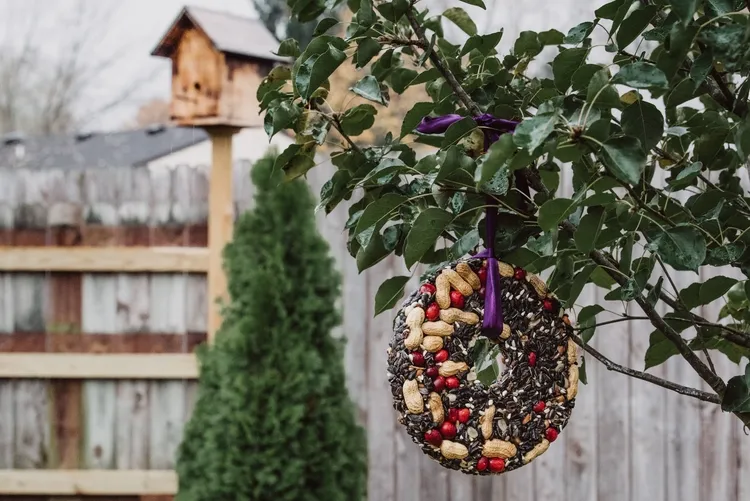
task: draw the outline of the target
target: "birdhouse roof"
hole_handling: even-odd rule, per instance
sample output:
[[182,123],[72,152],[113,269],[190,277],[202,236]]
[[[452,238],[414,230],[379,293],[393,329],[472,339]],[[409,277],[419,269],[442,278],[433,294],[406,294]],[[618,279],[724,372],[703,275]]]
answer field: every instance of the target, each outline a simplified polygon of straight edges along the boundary
[[290,59],[273,54],[278,48],[279,43],[260,20],[192,6],[184,8],[152,52],[153,56],[171,57],[175,50],[185,28],[186,22],[199,28],[211,41],[217,50],[227,53],[264,60],[289,63]]

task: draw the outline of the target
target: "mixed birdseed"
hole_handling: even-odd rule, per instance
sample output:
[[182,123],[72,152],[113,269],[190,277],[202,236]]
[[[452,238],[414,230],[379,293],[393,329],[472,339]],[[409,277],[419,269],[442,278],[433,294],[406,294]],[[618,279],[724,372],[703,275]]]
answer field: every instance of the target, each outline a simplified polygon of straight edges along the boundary
[[[566,425],[573,408],[578,385],[578,371],[575,347],[569,339],[570,325],[557,300],[549,293],[539,278],[500,262],[500,287],[505,331],[497,341],[505,368],[499,379],[488,387],[477,378],[470,350],[481,336],[487,263],[484,259],[471,258],[447,266],[431,275],[403,304],[394,321],[394,335],[388,351],[388,376],[395,408],[412,439],[426,454],[446,467],[472,474],[501,473],[519,468],[544,452]],[[446,277],[450,277],[450,293],[446,289]]]

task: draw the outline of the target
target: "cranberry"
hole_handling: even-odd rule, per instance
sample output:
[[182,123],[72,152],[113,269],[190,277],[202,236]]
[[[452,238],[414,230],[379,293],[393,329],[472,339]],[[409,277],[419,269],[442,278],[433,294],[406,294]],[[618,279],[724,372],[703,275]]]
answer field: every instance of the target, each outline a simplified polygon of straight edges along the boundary
[[533,407],[533,411],[537,413],[539,413],[543,412],[546,406],[545,402],[543,401],[538,401]]
[[479,278],[482,285],[486,284],[487,274],[487,269],[488,268],[484,267],[479,270],[478,270],[477,274]]
[[420,352],[414,352],[411,353],[410,357],[413,365],[421,367],[425,365],[425,359],[424,355]]
[[427,284],[423,284],[420,288],[421,293],[433,294],[436,292],[436,288],[433,284],[425,283]]
[[434,378],[438,377],[439,373],[438,367],[434,366],[429,366],[425,371],[425,375],[430,378],[434,379]]
[[505,467],[505,460],[501,458],[492,458],[489,462],[489,466],[491,471],[497,473],[504,471]]
[[470,409],[466,408],[463,408],[458,411],[458,421],[462,423],[467,423],[470,417]]
[[461,309],[464,307],[464,296],[458,291],[454,290],[450,292],[450,296],[451,306]]
[[437,352],[434,356],[434,360],[439,363],[441,363],[447,361],[449,357],[449,351],[445,349],[441,349],[441,350]]
[[457,432],[456,427],[453,423],[446,421],[441,424],[440,432],[443,438],[447,439],[451,439],[455,438]]
[[434,302],[427,307],[426,312],[426,316],[427,320],[432,321],[434,321],[438,319],[440,315],[440,309],[436,302],[435,304]]
[[484,471],[488,468],[489,464],[489,459],[486,457],[481,457],[478,461],[476,466],[478,471],[480,471],[480,472]]
[[445,384],[447,388],[451,389],[455,389],[459,388],[460,384],[460,382],[458,378],[454,376],[451,376],[446,379]]
[[458,409],[452,408],[448,410],[448,421],[452,423],[456,423],[459,419],[459,413]]
[[547,311],[553,311],[555,306],[553,301],[549,299],[545,299],[543,302],[543,308]]
[[425,441],[435,446],[440,446],[442,442],[443,438],[439,431],[435,429],[425,432],[424,437]]
[[479,289],[479,294],[481,298],[485,298],[486,290],[484,286]]
[[537,357],[537,356],[535,352],[531,352],[528,356],[528,362],[529,366],[533,367],[536,365]]
[[553,442],[557,439],[559,432],[554,428],[551,427],[546,429],[545,433],[545,437],[549,442]]
[[564,314],[562,318],[563,322],[567,325],[570,326],[571,324],[571,322],[568,315],[566,314]]
[[434,390],[437,392],[441,392],[445,389],[446,383],[446,379],[442,376],[437,376],[433,382]]
[[526,271],[519,267],[517,267],[514,272],[514,276],[516,280],[521,280],[525,278],[526,276]]

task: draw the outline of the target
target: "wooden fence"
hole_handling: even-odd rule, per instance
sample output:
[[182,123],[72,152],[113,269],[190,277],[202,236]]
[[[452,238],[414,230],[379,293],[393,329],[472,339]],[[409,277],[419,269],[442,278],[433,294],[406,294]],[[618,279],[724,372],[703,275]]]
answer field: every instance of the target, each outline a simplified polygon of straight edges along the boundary
[[[207,327],[205,261],[208,168],[181,166],[174,169],[0,170],[0,246],[0,312],[0,427],[0,499],[40,499],[87,495],[84,499],[152,499],[160,495],[169,500],[175,489],[174,454],[194,402],[196,369],[189,352],[205,339]],[[582,386],[570,424],[548,453],[530,466],[499,478],[474,478],[439,468],[422,455],[395,420],[385,373],[386,349],[393,319],[387,313],[373,319],[373,296],[383,279],[403,272],[398,261],[390,258],[361,275],[346,251],[342,229],[347,216],[343,207],[327,218],[319,214],[319,229],[327,239],[344,276],[344,322],[337,334],[347,336],[346,363],[349,387],[369,436],[369,483],[369,501],[496,501],[505,500],[596,501],[695,501],[700,500],[745,501],[750,500],[750,437],[745,437],[738,421],[714,407],[608,371],[592,361],[588,365],[589,386]],[[647,324],[617,324],[599,330],[593,343],[612,359],[641,368],[650,329]],[[235,165],[235,208],[242,212],[253,202],[247,163]],[[701,385],[687,365],[675,358],[653,372],[686,384]],[[66,253],[45,262],[34,248],[63,246]],[[316,192],[331,172],[322,167],[311,172],[310,184]],[[726,377],[740,372],[737,366],[717,357],[718,370]],[[588,289],[579,300],[580,304],[603,302],[602,296]],[[103,257],[91,247],[132,246],[132,253],[114,249]],[[684,273],[677,278],[685,286],[698,277]],[[161,247],[159,256],[142,247]],[[718,309],[712,305],[705,314],[714,317]]]

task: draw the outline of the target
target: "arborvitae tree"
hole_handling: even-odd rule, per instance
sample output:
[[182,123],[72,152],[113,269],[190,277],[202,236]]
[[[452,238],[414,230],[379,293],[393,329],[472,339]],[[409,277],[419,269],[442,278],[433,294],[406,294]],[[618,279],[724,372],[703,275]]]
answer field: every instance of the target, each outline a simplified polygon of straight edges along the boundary
[[312,196],[302,180],[283,184],[273,170],[273,158],[264,158],[254,167],[252,177],[257,189],[255,209],[238,218],[233,241],[224,252],[231,300],[224,311],[224,320],[214,345],[200,352],[201,371],[197,403],[180,448],[177,469],[179,477],[178,501],[222,501],[226,500],[279,501],[321,500],[330,501],[358,501],[364,499],[366,484],[366,448],[364,430],[356,423],[354,405],[347,394],[341,343],[329,334],[341,319],[335,307],[341,285],[326,243],[315,228]]

